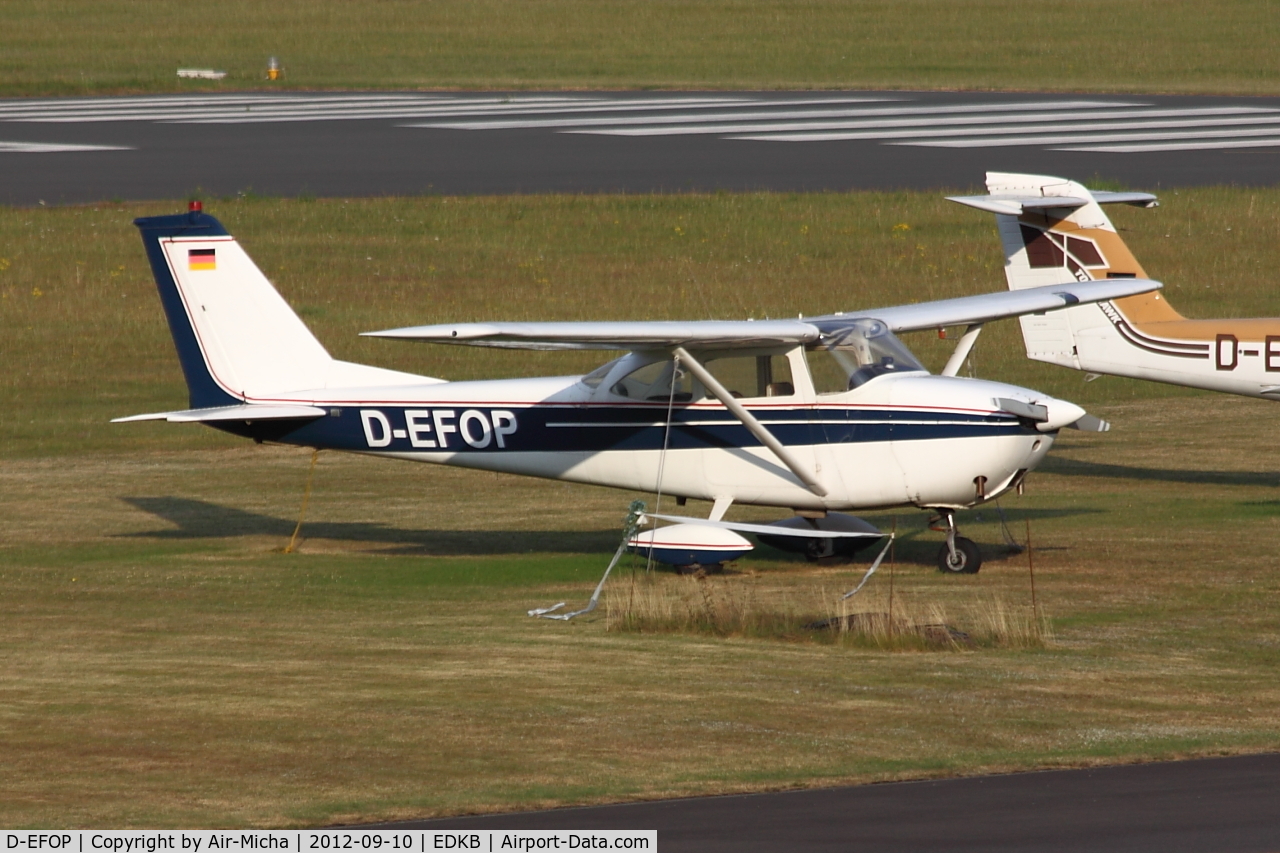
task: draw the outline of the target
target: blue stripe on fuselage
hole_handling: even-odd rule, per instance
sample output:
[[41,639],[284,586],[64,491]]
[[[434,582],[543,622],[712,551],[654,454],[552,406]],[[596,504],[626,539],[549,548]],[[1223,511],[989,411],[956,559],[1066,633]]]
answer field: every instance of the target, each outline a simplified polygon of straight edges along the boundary
[[[536,405],[531,407],[452,404],[447,406],[357,405],[328,406],[330,414],[287,430],[282,422],[261,422],[262,433],[225,426],[229,431],[286,443],[350,451],[471,453],[659,450],[666,441],[671,449],[700,449],[762,446],[760,441],[726,410],[675,409],[668,437],[665,407]],[[1027,434],[1036,432],[1007,414],[895,409],[819,409],[798,407],[752,411],[784,445],[842,444]]]

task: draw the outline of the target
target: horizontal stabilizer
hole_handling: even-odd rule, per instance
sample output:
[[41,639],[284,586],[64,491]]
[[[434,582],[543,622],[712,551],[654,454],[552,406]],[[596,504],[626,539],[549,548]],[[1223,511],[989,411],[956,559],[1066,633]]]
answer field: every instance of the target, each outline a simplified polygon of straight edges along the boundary
[[808,530],[801,528],[790,528],[773,525],[723,521],[714,521],[702,518],[647,513],[639,520],[642,526],[650,519],[707,526],[737,531],[788,537],[805,537],[819,539],[848,538],[880,538],[887,534],[865,532],[822,530]]
[[305,405],[262,405],[246,404],[233,406],[194,409],[147,414],[113,419],[111,423],[119,423],[154,420],[163,420],[174,423],[203,423],[223,421],[248,421],[312,419],[327,415],[327,410],[318,407]]
[[1136,207],[1159,207],[1161,202],[1148,192],[1108,192],[1104,190],[1090,190],[1064,179],[1031,174],[1008,174],[1000,172],[987,172],[987,187],[991,194],[986,196],[947,196],[947,201],[955,201],[990,213],[1020,216],[1026,211],[1049,210],[1055,207],[1082,207],[1094,201],[1101,205],[1132,205]]
[[1095,201],[1100,204],[1113,204],[1117,203],[1146,208],[1159,207],[1158,197],[1150,193],[1136,192],[1120,192],[1098,191],[1090,191]]
[[948,200],[993,213],[1019,216],[1026,210],[1033,210],[1057,208],[1076,208],[1085,206],[1089,200],[1084,198],[1064,197],[1047,198],[1039,197],[1013,197],[989,195],[981,196],[965,196],[947,197]]
[[[1058,208],[1079,208],[1089,203],[1089,198],[1073,196],[992,194],[991,195],[946,197],[952,201],[992,213],[1019,216],[1025,212]],[[1111,204],[1120,203],[1147,208],[1157,207],[1159,203],[1155,195],[1139,192],[1121,192],[1091,191],[1092,200],[1100,204]]]

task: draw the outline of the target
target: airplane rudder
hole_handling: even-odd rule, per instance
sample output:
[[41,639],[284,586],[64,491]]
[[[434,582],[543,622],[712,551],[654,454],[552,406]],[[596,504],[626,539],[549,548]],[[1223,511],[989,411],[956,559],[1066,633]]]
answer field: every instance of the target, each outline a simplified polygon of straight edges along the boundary
[[228,232],[217,219],[196,209],[184,214],[137,218],[133,222],[139,230],[188,388],[191,408],[203,408],[241,403],[243,398],[232,395],[220,385],[210,371],[200,340],[179,289],[162,244],[163,240],[178,237],[229,237]]

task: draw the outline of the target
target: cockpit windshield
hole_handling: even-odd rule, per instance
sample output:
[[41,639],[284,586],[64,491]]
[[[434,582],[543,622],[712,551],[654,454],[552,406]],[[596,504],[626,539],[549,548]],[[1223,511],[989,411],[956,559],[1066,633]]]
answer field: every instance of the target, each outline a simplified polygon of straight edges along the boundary
[[874,378],[888,373],[927,372],[924,367],[881,321],[867,318],[836,322],[829,321],[821,324],[823,334],[820,341],[805,348],[816,391],[820,394],[839,393],[856,388]]

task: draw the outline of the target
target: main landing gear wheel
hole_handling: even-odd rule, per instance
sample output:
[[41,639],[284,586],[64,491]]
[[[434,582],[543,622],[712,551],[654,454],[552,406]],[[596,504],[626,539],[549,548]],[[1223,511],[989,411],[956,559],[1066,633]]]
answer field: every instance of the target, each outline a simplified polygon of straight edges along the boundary
[[971,540],[964,537],[956,536],[954,540],[955,551],[954,556],[946,543],[942,545],[938,553],[937,562],[940,571],[950,574],[976,574],[981,567],[982,559],[978,546]]
[[804,549],[804,554],[807,560],[811,562],[815,562],[825,557],[831,556],[835,554],[835,549],[833,540],[829,539],[822,539],[810,538],[805,540]]

